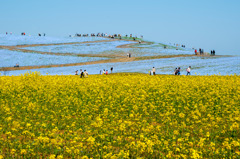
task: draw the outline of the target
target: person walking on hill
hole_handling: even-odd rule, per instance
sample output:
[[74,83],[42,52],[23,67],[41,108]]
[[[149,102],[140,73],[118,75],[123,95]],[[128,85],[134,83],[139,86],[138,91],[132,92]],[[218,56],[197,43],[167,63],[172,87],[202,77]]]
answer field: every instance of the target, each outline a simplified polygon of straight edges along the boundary
[[175,75],[180,75],[180,67],[178,67],[177,69],[176,67]]
[[78,75],[78,70],[76,70],[75,73],[75,75]]
[[81,68],[80,70],[80,78],[83,78],[84,74]]
[[215,55],[215,50],[213,50],[213,55]]
[[83,73],[85,78],[89,77],[88,76],[88,73],[85,69],[84,72],[85,73]]
[[177,66],[174,71],[174,74],[177,75],[178,71]]
[[185,70],[187,71],[187,75],[191,75],[190,70],[191,72],[191,66],[190,66]]
[[113,70],[113,67],[111,67],[110,71],[111,69],[111,74]]
[[156,71],[155,67],[154,66],[152,70],[153,74],[154,76]]

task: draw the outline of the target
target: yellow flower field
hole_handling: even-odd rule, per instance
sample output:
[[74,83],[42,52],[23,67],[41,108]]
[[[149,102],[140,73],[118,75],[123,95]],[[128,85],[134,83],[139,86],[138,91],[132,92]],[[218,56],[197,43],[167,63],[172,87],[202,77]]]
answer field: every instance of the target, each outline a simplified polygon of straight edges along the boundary
[[232,158],[240,158],[240,76],[181,76],[163,75],[151,76],[143,74],[127,74],[91,75],[87,78],[79,78],[79,76],[42,76],[37,73],[30,73],[23,76],[0,76],[0,158],[117,158]]

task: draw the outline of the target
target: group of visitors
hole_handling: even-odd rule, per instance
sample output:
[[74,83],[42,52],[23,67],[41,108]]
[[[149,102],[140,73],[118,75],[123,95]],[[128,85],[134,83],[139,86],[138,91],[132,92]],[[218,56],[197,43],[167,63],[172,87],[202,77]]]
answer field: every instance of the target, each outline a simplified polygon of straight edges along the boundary
[[211,55],[215,55],[215,50],[211,50]]
[[[83,77],[87,78],[88,77],[88,73],[85,69],[83,72],[81,68],[80,70],[80,78],[84,78]],[[181,75],[181,69],[180,67],[176,67],[174,71],[174,75]],[[109,74],[108,70],[102,69],[104,70],[100,70],[100,75],[107,75]],[[156,75],[156,69],[154,66],[150,72],[149,70],[149,74],[152,75]],[[187,73],[186,75],[191,75],[191,66],[190,66],[186,69]],[[111,74],[113,71],[113,67],[110,68]],[[78,75],[78,70],[76,70],[75,73],[75,75]]]
[[[174,71],[174,75],[180,75],[181,73],[181,68],[180,67],[176,67]],[[156,69],[154,66],[150,72],[149,70],[149,75],[156,75]],[[191,75],[190,71],[191,73],[191,66],[190,66],[186,69],[187,73],[186,75]]]
[[[76,32],[75,37],[89,37],[87,36],[96,37],[94,36],[100,37],[104,37],[113,38],[111,39],[119,38],[120,40],[122,39],[122,35],[120,34],[114,34],[100,33],[94,34],[96,33],[86,34],[81,34],[77,33]],[[133,39],[135,41],[137,38],[137,36],[133,36],[131,33],[129,37]],[[127,38],[128,36],[126,33],[125,37]],[[139,36],[143,39],[143,35]],[[69,35],[69,37],[72,37],[72,35]],[[140,40],[139,43],[141,43]]]
[[176,75],[180,75],[181,68],[180,67],[176,67],[174,71],[175,76]]
[[[198,53],[196,48],[195,50],[195,55],[203,55],[204,53],[204,49],[199,48],[199,52]],[[215,50],[211,50],[211,55],[215,55]]]
[[100,75],[105,75],[103,74],[108,75],[108,70],[102,69],[104,70],[100,70]]
[[[100,70],[100,75],[103,75],[101,74],[105,75],[103,74],[108,75],[109,74],[108,70],[102,69],[104,70]],[[110,68],[111,74],[113,71],[113,67]]]
[[19,64],[17,62],[16,65],[13,67],[19,67]]
[[[38,36],[42,36],[42,34],[40,33],[38,33]],[[47,34],[43,33],[43,37],[44,36]]]
[[[88,73],[85,69],[83,72],[81,68],[80,70],[80,78],[84,78],[83,77],[87,78],[88,77]],[[75,73],[75,75],[78,75],[78,70],[76,70]]]
[[[180,67],[176,67],[174,71],[175,76],[176,75],[180,75],[181,73],[181,68]],[[191,75],[190,71],[191,73],[191,66],[190,66],[185,70],[187,71],[187,75]]]
[[[88,77],[88,73],[85,69],[83,72],[81,68],[80,70],[80,78],[84,78],[83,77],[87,78]],[[105,74],[105,75],[109,74],[108,70],[102,69],[104,70],[100,70],[100,75]],[[113,67],[110,68],[111,74],[113,71]],[[75,73],[75,75],[78,75],[78,70],[76,70]]]
[[156,70],[154,66],[150,72],[149,70],[149,74],[152,75],[156,75]]
[[[204,54],[204,50],[200,48],[199,49],[199,54],[202,55]],[[198,55],[197,49],[195,49],[195,55]]]
[[[44,32],[43,34],[39,33],[38,32],[38,36],[46,36],[46,34]],[[27,34],[24,32],[22,32],[21,35],[25,36]],[[7,36],[9,33],[7,32],[6,33]],[[11,33],[10,31],[10,35],[12,35],[12,32]],[[31,36],[30,34],[29,36]]]
[[127,53],[127,57],[131,58],[131,53]]
[[201,56],[202,55],[204,54],[204,49],[199,48],[199,52]]

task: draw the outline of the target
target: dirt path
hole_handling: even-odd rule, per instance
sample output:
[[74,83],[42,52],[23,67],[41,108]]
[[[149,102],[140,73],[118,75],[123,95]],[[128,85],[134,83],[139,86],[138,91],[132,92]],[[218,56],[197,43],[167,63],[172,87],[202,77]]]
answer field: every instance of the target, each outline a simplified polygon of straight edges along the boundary
[[7,49],[19,48],[30,47],[42,46],[46,46],[61,45],[66,45],[79,44],[94,43],[108,42],[115,41],[119,41],[119,39],[109,39],[111,40],[106,40],[90,41],[78,42],[62,43],[58,43],[42,44],[30,44],[18,45],[10,46],[0,45],[0,48]]
[[27,47],[45,46],[62,45],[82,44],[91,43],[111,42],[112,41],[119,41],[119,39],[111,39],[109,40],[90,41],[80,42],[65,43],[47,44],[32,44],[24,45],[8,46],[4,46],[0,45],[0,49],[5,49],[13,51],[20,51],[24,53],[32,53],[43,54],[52,55],[69,56],[87,57],[102,57],[111,58],[122,57],[124,56],[114,55],[94,54],[85,54],[67,53],[62,53],[46,52],[31,50],[25,49],[21,49]]
[[155,56],[137,57],[130,57],[132,58],[124,57],[119,58],[104,60],[94,61],[88,62],[76,63],[64,64],[50,65],[32,66],[13,67],[8,67],[0,68],[0,71],[4,71],[21,70],[38,69],[43,68],[60,67],[74,66],[89,65],[97,64],[108,63],[124,62],[128,62],[144,60],[156,59],[165,58],[183,57],[188,57],[197,56],[195,55],[170,55],[166,56]]
[[[132,43],[130,44],[126,44],[117,46],[116,48],[141,48],[139,47],[135,47],[133,46],[139,43]],[[143,42],[140,44],[151,44],[151,42]],[[137,41],[132,41],[135,42]]]
[[15,51],[19,51],[23,53],[34,53],[38,54],[53,55],[67,56],[71,56],[86,57],[102,57],[111,58],[122,57],[124,56],[114,55],[109,54],[111,55],[99,54],[84,54],[68,53],[62,53],[46,52],[38,51],[23,49],[16,48],[12,48],[7,50]]
[[[120,39],[109,39],[109,40],[90,41],[80,42],[63,43],[47,44],[30,44],[26,45],[6,46],[1,46],[0,44],[0,49],[6,49],[14,51],[20,51],[24,53],[32,53],[43,54],[54,55],[69,56],[90,57],[104,57],[111,58],[111,59],[95,61],[78,63],[61,64],[51,65],[32,66],[8,67],[4,67],[0,68],[0,71],[24,70],[35,69],[45,68],[58,67],[76,66],[87,65],[97,64],[108,63],[125,62],[129,62],[143,60],[157,59],[164,58],[186,57],[188,57],[197,56],[195,55],[173,55],[161,56],[163,55],[155,56],[134,57],[129,58],[125,56],[116,55],[112,54],[108,55],[100,54],[84,54],[64,53],[44,52],[31,50],[23,49],[26,47],[46,46],[59,45],[68,45],[77,44],[96,43],[105,42],[116,41],[120,41]],[[138,43],[131,43],[133,44],[128,44],[117,46],[117,48],[136,48],[132,45],[136,45]],[[127,41],[131,41],[135,42],[137,41],[122,39],[121,40]],[[142,42],[142,44],[147,44],[151,42],[149,42]]]

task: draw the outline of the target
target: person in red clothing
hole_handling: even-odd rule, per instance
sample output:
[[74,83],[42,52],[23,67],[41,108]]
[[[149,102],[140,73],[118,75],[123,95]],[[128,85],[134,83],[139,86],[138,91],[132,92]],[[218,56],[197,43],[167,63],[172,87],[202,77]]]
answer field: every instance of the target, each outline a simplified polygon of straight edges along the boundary
[[197,49],[195,49],[195,55],[197,55]]

